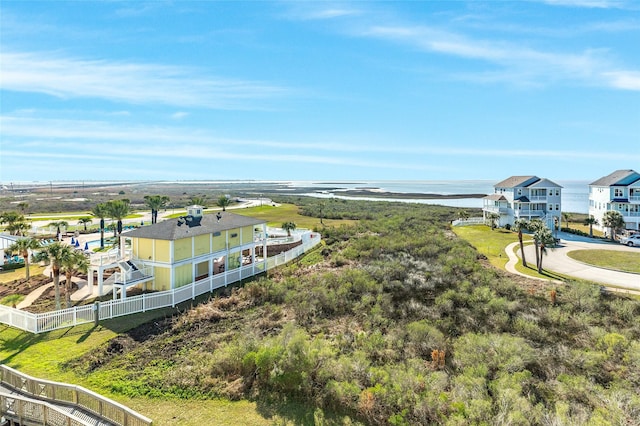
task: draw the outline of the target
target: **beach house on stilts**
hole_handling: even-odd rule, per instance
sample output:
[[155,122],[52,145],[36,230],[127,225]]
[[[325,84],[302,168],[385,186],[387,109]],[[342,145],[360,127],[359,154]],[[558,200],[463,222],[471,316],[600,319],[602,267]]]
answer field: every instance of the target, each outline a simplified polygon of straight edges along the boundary
[[554,229],[557,223],[558,227],[562,218],[561,213],[561,196],[562,186],[545,178],[540,178],[536,176],[512,176],[494,185],[494,193],[484,197],[483,216],[487,221],[489,214],[498,214],[496,226],[513,226],[516,219],[524,219],[528,220],[539,219],[550,229]]

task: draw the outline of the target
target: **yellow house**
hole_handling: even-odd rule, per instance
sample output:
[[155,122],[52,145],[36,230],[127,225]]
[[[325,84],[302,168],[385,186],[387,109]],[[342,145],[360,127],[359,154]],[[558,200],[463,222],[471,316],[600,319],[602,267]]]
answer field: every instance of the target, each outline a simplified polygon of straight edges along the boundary
[[140,228],[123,234],[121,238],[130,245],[131,253],[129,265],[134,269],[144,270],[145,278],[137,283],[131,282],[131,286],[143,283],[157,291],[175,289],[218,274],[230,274],[236,269],[252,267],[253,273],[257,273],[256,268],[264,269],[265,262],[256,265],[256,246],[261,253],[266,253],[266,222],[258,219],[226,212],[204,215],[202,206],[188,206],[187,215]]

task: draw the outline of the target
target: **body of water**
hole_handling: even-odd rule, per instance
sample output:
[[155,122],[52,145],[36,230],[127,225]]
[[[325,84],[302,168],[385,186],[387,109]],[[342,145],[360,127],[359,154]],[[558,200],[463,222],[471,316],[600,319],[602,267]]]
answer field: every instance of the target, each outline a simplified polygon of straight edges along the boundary
[[[429,193],[445,195],[460,194],[490,194],[494,192],[493,186],[497,181],[481,180],[418,181],[364,181],[338,182],[325,181],[321,182],[301,181],[290,182],[290,186],[296,188],[306,188],[310,190],[305,195],[324,198],[361,199],[380,201],[393,201],[440,205],[467,208],[482,208],[484,200],[476,198],[446,199],[412,199],[408,198],[396,199],[384,198],[372,196],[368,197],[355,197],[344,195],[345,190],[374,189],[387,192],[406,193]],[[562,186],[562,211],[576,213],[588,213],[588,203],[589,181],[554,181]],[[329,187],[338,189],[325,190]]]

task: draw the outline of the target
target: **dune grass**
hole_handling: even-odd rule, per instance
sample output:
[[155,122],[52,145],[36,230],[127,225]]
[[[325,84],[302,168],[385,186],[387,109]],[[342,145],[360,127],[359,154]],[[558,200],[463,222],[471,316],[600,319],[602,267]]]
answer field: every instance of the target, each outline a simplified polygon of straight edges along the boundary
[[608,250],[576,250],[566,253],[570,258],[585,263],[599,267],[607,268],[627,272],[640,273],[640,249],[636,252]]

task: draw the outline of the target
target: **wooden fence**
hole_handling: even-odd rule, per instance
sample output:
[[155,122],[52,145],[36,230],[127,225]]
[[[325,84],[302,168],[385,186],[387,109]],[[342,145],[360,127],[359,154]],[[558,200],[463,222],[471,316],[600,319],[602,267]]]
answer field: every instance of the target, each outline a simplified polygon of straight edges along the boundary
[[32,377],[4,365],[0,365],[1,382],[6,387],[14,389],[23,395],[11,395],[0,393],[1,409],[2,413],[13,418],[21,424],[64,425],[95,425],[75,415],[71,415],[55,405],[60,405],[76,407],[93,414],[114,424],[125,426],[148,426],[152,424],[151,420],[125,406],[91,391],[79,386],[45,380]]
[[310,233],[307,238],[303,238],[303,244],[288,251],[254,264],[227,271],[192,283],[175,289],[102,302],[91,305],[84,305],[56,311],[36,314],[0,305],[0,323],[34,333],[41,333],[95,321],[96,309],[99,321],[166,307],[174,307],[178,304],[206,293],[253,276],[291,261],[317,245],[321,240],[320,235],[316,233]]

